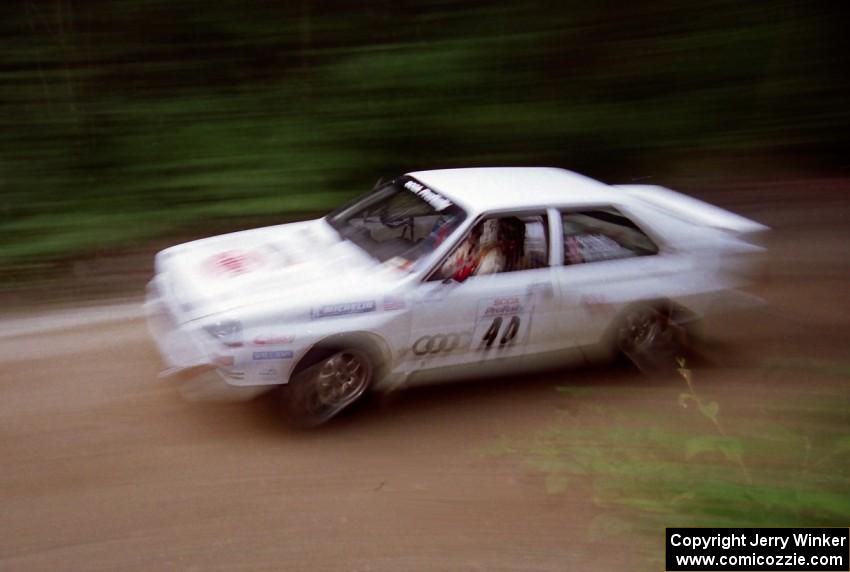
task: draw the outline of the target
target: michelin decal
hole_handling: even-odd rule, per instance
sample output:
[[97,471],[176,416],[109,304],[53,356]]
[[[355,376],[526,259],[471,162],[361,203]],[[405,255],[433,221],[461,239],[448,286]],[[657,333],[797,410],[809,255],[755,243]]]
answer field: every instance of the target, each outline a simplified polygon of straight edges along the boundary
[[293,351],[260,351],[258,352],[253,352],[253,360],[257,361],[260,360],[274,360],[293,359]]
[[374,300],[366,301],[347,303],[325,305],[318,308],[314,308],[311,312],[311,318],[316,319],[330,317],[335,317],[354,314],[359,314],[373,312],[376,310],[376,304]]

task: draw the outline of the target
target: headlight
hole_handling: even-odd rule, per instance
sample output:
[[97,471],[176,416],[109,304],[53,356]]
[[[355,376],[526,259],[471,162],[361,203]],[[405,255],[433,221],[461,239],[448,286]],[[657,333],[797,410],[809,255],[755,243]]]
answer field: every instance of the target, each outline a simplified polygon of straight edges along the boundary
[[223,320],[209,325],[204,326],[203,329],[211,336],[219,341],[224,345],[228,347],[240,347],[243,345],[242,332],[242,326],[240,322],[233,320]]

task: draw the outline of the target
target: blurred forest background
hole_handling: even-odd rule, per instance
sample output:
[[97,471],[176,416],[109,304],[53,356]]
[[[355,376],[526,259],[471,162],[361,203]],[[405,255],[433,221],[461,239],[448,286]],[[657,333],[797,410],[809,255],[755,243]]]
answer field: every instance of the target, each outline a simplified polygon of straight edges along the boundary
[[49,273],[76,258],[174,236],[235,225],[281,221],[329,209],[352,195],[368,191],[378,178],[416,169],[460,166],[541,164],[567,167],[612,182],[712,173],[749,164],[834,173],[847,171],[850,77],[847,2],[765,2],[652,0],[644,2],[519,1],[502,3],[474,1],[213,0],[8,0],[0,9],[0,190],[0,286],[8,287]]

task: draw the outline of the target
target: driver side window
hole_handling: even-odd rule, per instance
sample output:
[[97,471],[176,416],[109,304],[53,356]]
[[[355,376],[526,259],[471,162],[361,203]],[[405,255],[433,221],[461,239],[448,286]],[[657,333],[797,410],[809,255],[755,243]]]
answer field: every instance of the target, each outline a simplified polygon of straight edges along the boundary
[[548,230],[546,214],[521,214],[488,217],[478,222],[469,232],[443,263],[434,279],[451,279],[461,282],[470,277],[534,269],[547,266],[548,256]]

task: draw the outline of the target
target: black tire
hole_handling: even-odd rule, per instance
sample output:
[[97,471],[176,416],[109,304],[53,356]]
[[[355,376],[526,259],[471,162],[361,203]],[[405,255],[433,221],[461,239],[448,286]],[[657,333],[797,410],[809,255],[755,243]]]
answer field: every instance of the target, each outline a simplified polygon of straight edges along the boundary
[[615,342],[617,351],[642,372],[651,376],[675,374],[682,362],[690,356],[690,315],[667,304],[647,305],[635,306],[627,312],[618,323],[615,335]]
[[281,406],[288,424],[297,428],[312,428],[323,424],[360,399],[369,388],[374,378],[375,369],[367,352],[353,348],[342,348],[338,349],[324,349],[313,356],[309,363],[301,364],[287,385],[281,388]]

